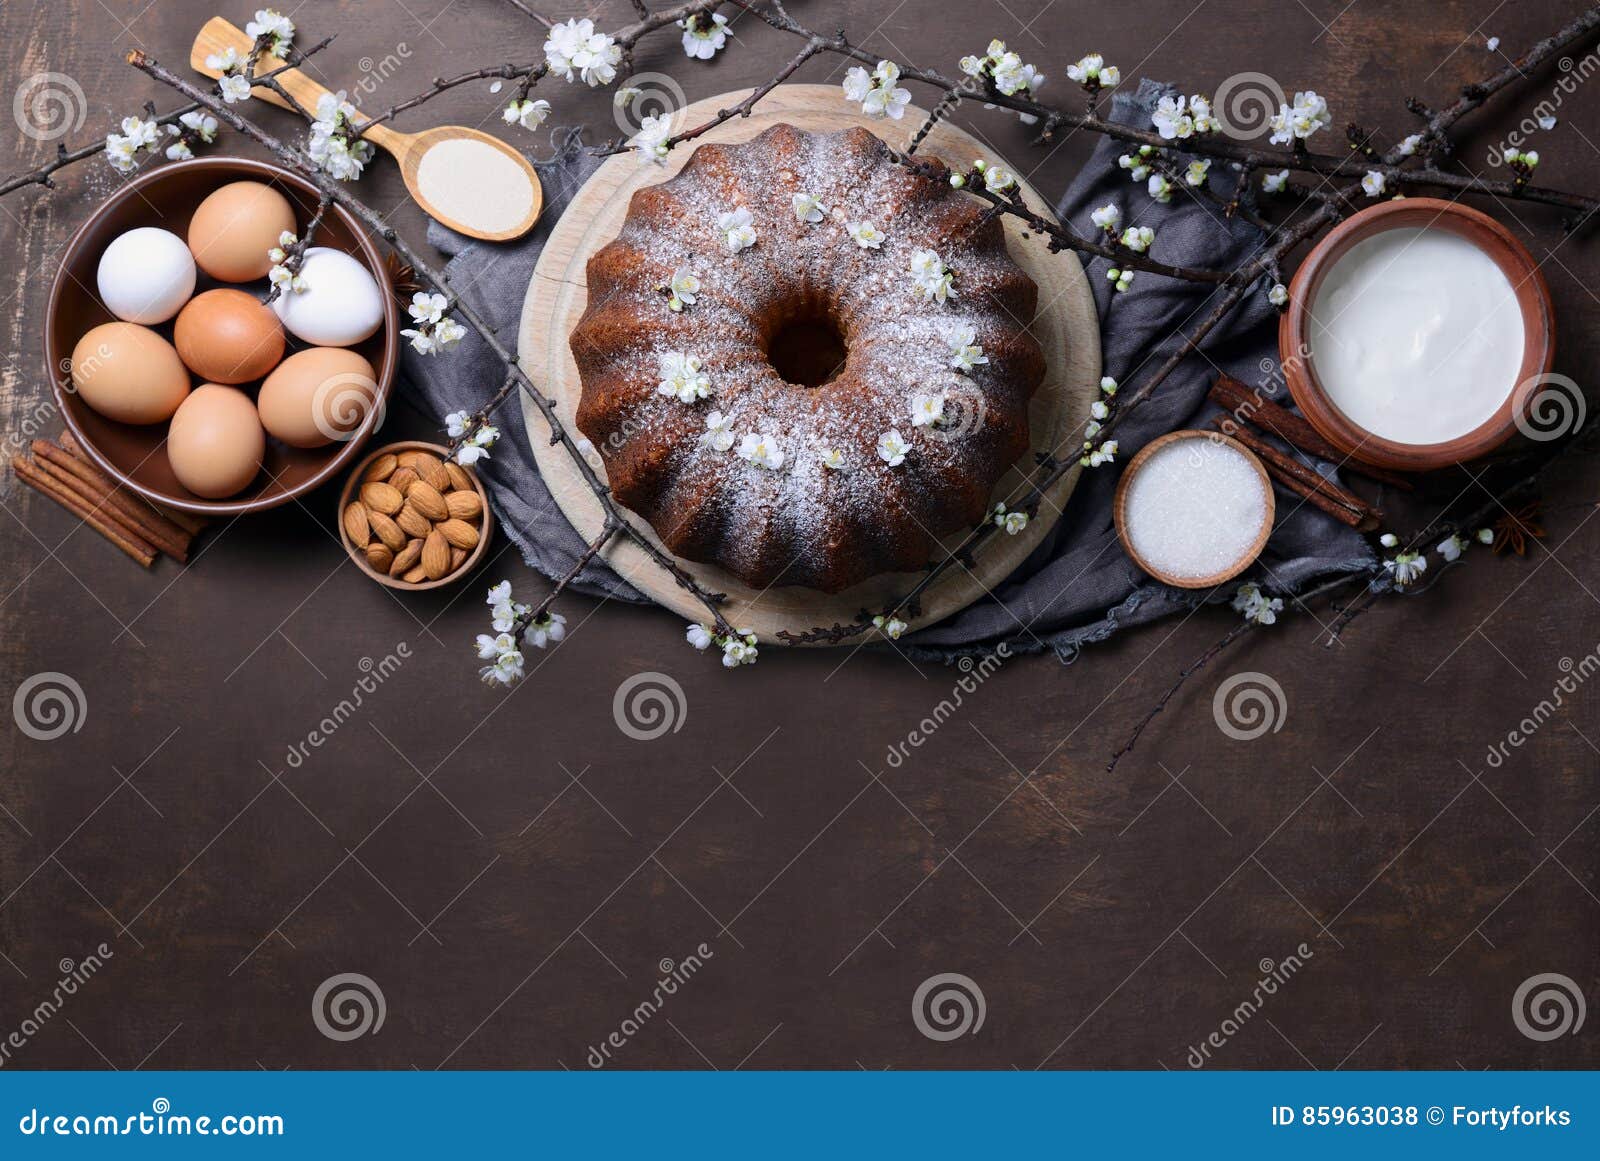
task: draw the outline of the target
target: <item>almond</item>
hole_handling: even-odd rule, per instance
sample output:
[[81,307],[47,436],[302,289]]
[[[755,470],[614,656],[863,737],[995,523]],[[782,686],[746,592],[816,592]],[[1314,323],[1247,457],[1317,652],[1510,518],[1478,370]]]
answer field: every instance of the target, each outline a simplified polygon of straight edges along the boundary
[[418,468],[419,472],[424,479],[442,494],[451,490],[451,480],[442,462],[435,460]]
[[482,502],[476,491],[455,491],[444,498],[448,517],[469,521],[475,521],[482,513]]
[[393,454],[385,453],[373,461],[364,472],[362,477],[364,482],[380,482],[388,479],[395,470],[398,464],[398,458]]
[[419,563],[404,574],[401,579],[409,583],[419,583],[428,577],[425,570]]
[[401,466],[389,478],[387,482],[393,487],[404,495],[408,495],[410,487],[419,477],[415,470],[409,467]]
[[450,547],[442,533],[435,529],[429,533],[424,542],[420,560],[426,575],[431,579],[438,579],[446,575],[450,570]]
[[452,461],[446,461],[444,467],[452,489],[472,491],[474,487],[471,477],[467,470]]
[[452,546],[469,550],[478,545],[479,533],[473,526],[460,519],[450,518],[438,524],[437,529]]
[[368,544],[365,555],[367,562],[371,568],[380,573],[387,574],[389,567],[392,562],[394,554],[383,542],[379,541]]
[[432,529],[432,525],[408,499],[394,517],[396,523],[409,537],[425,538]]
[[370,482],[363,485],[360,490],[360,500],[370,511],[388,515],[398,512],[404,502],[404,496],[398,489],[385,482]]
[[410,539],[395,556],[388,570],[388,575],[392,577],[400,577],[419,563],[424,541],[418,539]]
[[378,512],[368,511],[368,519],[372,530],[391,552],[398,552],[404,547],[407,537],[391,517]]
[[407,502],[430,521],[442,521],[454,514],[448,509],[444,498],[437,489],[425,480],[418,480],[412,486],[407,495]]
[[449,550],[449,570],[453,572],[461,568],[468,556],[467,550],[457,547],[451,546]]
[[346,506],[343,515],[343,527],[350,542],[359,548],[365,549],[371,541],[371,531],[365,508],[358,502],[352,502]]

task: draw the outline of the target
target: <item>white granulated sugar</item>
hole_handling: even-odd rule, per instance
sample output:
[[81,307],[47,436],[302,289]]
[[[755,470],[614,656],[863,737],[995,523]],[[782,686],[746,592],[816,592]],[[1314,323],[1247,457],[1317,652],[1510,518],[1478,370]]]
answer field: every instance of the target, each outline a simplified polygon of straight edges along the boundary
[[417,170],[417,182],[420,193],[441,214],[488,234],[513,229],[525,220],[533,205],[534,191],[527,173],[516,161],[494,146],[473,138],[446,138],[431,146],[421,157]]
[[1228,570],[1246,557],[1267,518],[1267,490],[1253,464],[1235,448],[1207,438],[1193,437],[1166,444],[1143,463],[1128,485],[1124,511],[1124,529],[1136,552],[1152,567],[1175,577],[1202,578]]

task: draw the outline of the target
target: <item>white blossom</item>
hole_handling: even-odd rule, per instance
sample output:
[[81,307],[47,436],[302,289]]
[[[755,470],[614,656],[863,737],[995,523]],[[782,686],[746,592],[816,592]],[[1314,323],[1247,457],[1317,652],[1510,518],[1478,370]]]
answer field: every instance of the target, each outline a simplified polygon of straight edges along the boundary
[[491,660],[503,653],[516,651],[516,640],[509,632],[503,632],[496,635],[478,634],[475,639],[478,657],[482,660]]
[[739,457],[750,463],[772,470],[781,468],[785,460],[785,455],[779,446],[775,437],[766,433],[747,433],[743,438],[738,449]]
[[1101,378],[1099,386],[1101,391],[1109,397],[1115,395],[1118,388],[1118,383],[1116,379],[1108,375]]
[[502,112],[503,120],[509,124],[517,124],[530,131],[539,128],[549,116],[551,109],[550,102],[543,99],[533,100],[525,98],[519,101],[515,100],[511,101]]
[[1157,105],[1151,116],[1153,125],[1161,137],[1167,140],[1189,138],[1195,131],[1195,122],[1189,111],[1187,99],[1182,96],[1164,95],[1158,99]]
[[553,612],[547,612],[540,618],[532,622],[524,633],[523,642],[543,650],[550,643],[557,643],[564,639],[566,619],[563,615]]
[[1256,584],[1248,582],[1240,585],[1231,603],[1232,610],[1240,613],[1247,622],[1263,625],[1271,625],[1275,623],[1277,613],[1283,609],[1283,602],[1281,598],[1267,597]]
[[943,419],[944,413],[945,396],[943,392],[937,393],[916,393],[912,396],[910,412],[912,427],[935,426]]
[[1143,183],[1151,173],[1151,168],[1148,162],[1154,151],[1150,146],[1141,146],[1135,153],[1119,155],[1118,166],[1129,171],[1131,181]]
[[892,429],[879,435],[876,446],[877,455],[890,467],[896,467],[903,463],[910,449],[897,429]]
[[1281,104],[1279,112],[1271,120],[1272,133],[1269,141],[1275,144],[1286,144],[1293,140],[1304,140],[1331,123],[1332,119],[1325,99],[1310,90],[1294,93],[1293,104]]
[[911,92],[896,85],[900,72],[899,67],[890,61],[880,61],[870,74],[861,66],[851,67],[842,83],[843,94],[847,100],[860,103],[863,114],[874,119],[886,117],[897,120],[903,118],[905,106],[911,101]]
[[1492,545],[1494,541],[1495,535],[1493,529],[1486,527],[1478,530],[1476,534],[1476,539],[1481,543],[1485,545]]
[[826,215],[826,207],[813,195],[803,192],[796,192],[791,197],[792,208],[796,218],[801,223],[814,224],[822,222]]
[[1120,238],[1121,244],[1129,249],[1139,253],[1148,251],[1154,240],[1154,230],[1149,227],[1129,227],[1122,234]]
[[912,254],[909,267],[913,282],[913,290],[917,297],[925,301],[932,299],[942,304],[957,296],[952,284],[953,276],[935,251],[917,248]]
[[1107,66],[1101,54],[1091,53],[1081,58],[1074,64],[1067,66],[1065,71],[1069,79],[1091,90],[1115,87],[1120,81],[1120,70],[1115,66]]
[[252,87],[249,79],[238,73],[227,73],[219,79],[219,90],[224,100],[228,105],[250,99]]
[[705,419],[706,431],[699,436],[699,443],[719,452],[725,452],[732,448],[736,438],[732,429],[733,419],[719,410],[713,410]]
[[1121,209],[1117,205],[1108,203],[1091,212],[1091,220],[1094,225],[1109,233],[1114,233],[1121,227],[1122,215]]
[[609,83],[615,79],[616,67],[622,56],[622,50],[610,36],[596,31],[592,20],[572,20],[551,27],[544,45],[546,60],[551,71],[571,83],[576,75],[586,84],[592,87]]
[[1413,156],[1423,141],[1423,136],[1419,134],[1412,134],[1402,140],[1396,150],[1400,156]]
[[871,221],[862,221],[848,223],[847,230],[857,246],[863,249],[880,249],[886,236]]
[[976,343],[976,328],[966,324],[951,324],[941,329],[941,334],[949,349],[951,368],[964,372],[971,372],[977,364],[987,364],[990,360],[984,355],[982,346]]
[[1402,552],[1392,559],[1384,562],[1385,570],[1393,576],[1397,586],[1404,587],[1416,581],[1427,570],[1427,560],[1422,554],[1414,552]]
[[638,132],[629,139],[628,145],[636,150],[642,163],[665,165],[669,151],[668,141],[672,134],[670,113],[643,116]]
[[1135,272],[1131,269],[1123,269],[1116,267],[1111,267],[1106,272],[1107,280],[1112,283],[1114,292],[1126,292],[1131,286]]
[[740,206],[732,210],[719,213],[717,220],[717,230],[724,244],[730,253],[737,253],[756,244],[757,236],[752,224],[752,216],[748,207]]
[[1491,36],[1486,39],[1485,46],[1488,52],[1496,52],[1501,44],[1499,36]]
[[670,350],[658,355],[659,370],[661,377],[657,389],[658,393],[688,404],[710,397],[713,393],[709,378],[703,371],[701,360],[696,356],[682,351]]
[[824,468],[832,470],[842,470],[845,465],[844,455],[842,449],[835,447],[824,447],[818,450],[819,460]]
[[1207,159],[1201,159],[1190,162],[1185,172],[1186,183],[1192,187],[1202,187],[1206,184],[1211,161]]
[[1003,502],[995,505],[992,515],[992,523],[1010,535],[1017,535],[1026,528],[1029,521],[1028,513],[1021,511],[1008,511]]
[[754,664],[758,657],[754,634],[746,634],[742,639],[736,636],[729,636],[721,640],[721,647],[723,651],[722,664],[728,668],[735,668],[741,665]]
[[703,651],[711,645],[714,639],[711,627],[702,624],[690,623],[686,630],[686,638],[689,644],[697,650]]
[[1467,545],[1465,541],[1458,535],[1451,535],[1439,543],[1436,548],[1442,559],[1447,563],[1453,562],[1459,559]]
[[684,52],[691,59],[710,60],[725,46],[728,35],[727,29],[728,18],[720,12],[708,14],[700,14],[678,21],[678,26],[684,30],[681,41]]
[[1275,283],[1268,289],[1268,300],[1273,305],[1279,307],[1286,305],[1289,299],[1288,287],[1281,283]]
[[1376,197],[1384,192],[1386,182],[1384,174],[1376,170],[1370,170],[1361,178],[1361,185],[1364,192],[1370,197]]
[[1150,197],[1158,203],[1165,204],[1170,202],[1173,190],[1171,184],[1163,174],[1152,174],[1148,179],[1147,190]]
[[1268,173],[1262,175],[1262,189],[1268,193],[1280,193],[1286,188],[1291,172],[1286,168],[1275,173]]
[[1379,542],[1382,547],[1387,548],[1395,548],[1399,543],[1399,539],[1395,534],[1386,532],[1379,537]]
[[480,676],[485,683],[492,685],[497,684],[509,686],[524,677],[524,658],[520,652],[513,650],[500,655],[493,664],[480,669]]
[[1558,125],[1558,120],[1554,115],[1546,114],[1538,115],[1536,119],[1540,129],[1547,131],[1553,130]]
[[452,440],[462,437],[469,429],[471,425],[471,416],[466,410],[458,410],[445,415],[445,427],[447,434]]
[[469,467],[484,459],[490,458],[486,449],[470,444],[462,444],[455,452],[455,462],[464,467]]
[[336,93],[323,93],[318,100],[307,151],[313,163],[336,180],[346,181],[358,179],[375,152],[371,143],[363,139],[352,139],[350,127],[358,114],[343,90]]
[[1101,400],[1095,400],[1091,405],[1091,416],[1093,420],[1102,421],[1108,418],[1110,409],[1108,404]]
[[997,194],[1002,193],[1016,185],[1016,180],[1013,174],[999,166],[991,164],[985,167],[984,172],[985,188],[991,193]]
[[668,283],[660,288],[668,293],[668,308],[675,313],[695,304],[701,287],[699,278],[687,267],[680,266],[675,268]]
[[891,639],[897,639],[905,632],[908,627],[907,623],[892,616],[886,617],[882,615],[875,615],[872,620],[872,624]]
[[407,308],[408,313],[414,322],[424,324],[438,323],[449,306],[449,300],[442,294],[420,291],[415,293]]
[[267,37],[266,49],[270,55],[282,58],[291,45],[295,32],[295,26],[289,18],[271,9],[261,9],[256,11],[254,20],[246,23],[245,32],[252,40]]

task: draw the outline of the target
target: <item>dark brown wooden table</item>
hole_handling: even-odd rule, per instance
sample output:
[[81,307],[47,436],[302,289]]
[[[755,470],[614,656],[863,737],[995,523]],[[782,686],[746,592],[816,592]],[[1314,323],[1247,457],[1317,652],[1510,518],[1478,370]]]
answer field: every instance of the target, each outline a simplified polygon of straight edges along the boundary
[[[1119,636],[1067,667],[1043,657],[1012,659],[897,768],[885,755],[947,697],[960,674],[879,651],[780,654],[733,674],[687,649],[678,617],[614,603],[563,600],[572,633],[509,697],[477,685],[468,646],[485,621],[482,587],[504,575],[531,593],[541,584],[503,544],[479,584],[396,600],[342,561],[331,488],[272,514],[214,528],[187,569],[164,562],[148,575],[8,475],[0,489],[0,694],[45,671],[71,675],[87,699],[79,729],[51,742],[0,730],[0,1040],[36,1019],[63,971],[107,945],[102,968],[8,1052],[7,1067],[582,1067],[615,1030],[622,1067],[1183,1067],[1215,1031],[1207,1067],[1592,1067],[1600,1063],[1598,1023],[1545,1043],[1518,1032],[1512,997],[1530,976],[1558,972],[1600,1004],[1600,682],[1580,683],[1547,718],[1536,708],[1600,640],[1596,471],[1578,462],[1548,490],[1547,538],[1521,560],[1482,552],[1424,599],[1384,601],[1331,650],[1305,615],[1253,636],[1186,686],[1113,775],[1105,759],[1180,669],[1228,629],[1232,614],[1215,609]],[[1064,65],[1096,48],[1125,71],[1203,89],[1247,69],[1326,94],[1336,115],[1400,134],[1406,93],[1439,100],[1490,68],[1489,34],[1515,52],[1575,11],[1573,3],[1206,2],[798,3],[796,14],[897,57],[943,67],[1000,35],[1051,75],[1047,95],[1070,101]],[[543,36],[507,5],[487,0],[289,4],[306,38],[340,34],[316,68],[381,105],[467,67],[535,55]],[[68,73],[87,94],[86,140],[147,100],[175,103],[120,60],[134,46],[178,67],[212,4],[74,1],[0,6],[5,93],[40,70]],[[63,243],[119,178],[97,160],[0,201],[4,431],[54,430],[40,356],[44,292]],[[1540,258],[1561,318],[1560,367],[1590,387],[1600,343],[1600,241],[1562,238],[1552,214],[1490,205]],[[687,61],[670,35],[652,42],[636,67],[672,71],[693,99],[752,83],[794,50],[775,32],[741,19],[731,49],[710,65]],[[1600,182],[1600,96],[1580,86],[1537,140],[1543,181],[1592,192]],[[1282,730],[1250,743],[1223,736],[1210,708],[1219,683],[1242,670],[1270,674],[1287,696]],[[624,737],[611,716],[615,690],[644,670],[670,674],[687,698],[681,729],[649,743]],[[319,984],[344,972],[369,976],[385,998],[382,1032],[340,1042],[320,1033],[311,1012]],[[921,1035],[911,1013],[918,985],[941,972],[969,976],[986,1001],[982,1029],[946,1042]],[[1048,191],[1059,191],[1089,151],[1082,135],[1038,151],[1012,118],[962,115]],[[297,766],[287,756],[402,642],[412,655]],[[555,83],[556,120],[613,133],[608,96]],[[459,89],[412,123],[487,121],[504,100],[478,85]],[[360,187],[413,240],[425,224],[382,162]],[[1483,120],[1502,131],[1553,87],[1553,71]],[[8,133],[3,172],[37,166],[54,145]],[[663,971],[701,957],[693,978],[640,1017]],[[1532,739],[1492,766],[1487,751],[1538,712]],[[387,432],[426,435],[435,421],[396,407]],[[1494,131],[1464,139],[1461,162],[1478,169]],[[799,79],[837,80],[842,67],[822,59]],[[1293,976],[1257,1003],[1262,973]],[[628,5],[609,0],[601,26],[628,20]],[[257,154],[230,133],[218,150]]]

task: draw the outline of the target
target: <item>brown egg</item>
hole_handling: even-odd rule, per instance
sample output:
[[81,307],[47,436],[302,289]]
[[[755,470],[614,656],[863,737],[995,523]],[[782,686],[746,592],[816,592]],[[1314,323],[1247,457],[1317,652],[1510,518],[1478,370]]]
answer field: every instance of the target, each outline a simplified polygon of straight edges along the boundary
[[72,354],[72,383],[77,393],[96,412],[108,418],[130,424],[159,423],[170,418],[189,393],[190,377],[172,344],[152,329],[127,322],[110,322],[89,330],[77,343]]
[[373,407],[377,397],[377,383],[372,365],[358,353],[347,349],[318,347],[301,351],[284,360],[261,385],[257,403],[263,427],[276,438],[295,447],[310,448],[349,438]]
[[174,473],[186,489],[203,498],[219,499],[231,496],[245,488],[259,472],[265,450],[265,437],[253,403],[245,393],[232,387],[204,383],[193,391],[173,415],[166,440],[167,455]]
[[296,232],[296,215],[288,199],[276,189],[258,182],[242,181],[222,186],[209,195],[197,208],[188,227],[187,244],[198,266],[213,278],[229,282],[244,282],[266,277],[272,264],[267,251],[279,245],[279,237],[285,231]]
[[285,334],[273,310],[246,292],[230,289],[215,289],[196,296],[179,312],[174,329],[174,343],[184,363],[202,379],[218,384],[237,384],[261,378],[281,361],[285,345]]

